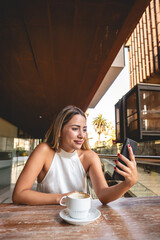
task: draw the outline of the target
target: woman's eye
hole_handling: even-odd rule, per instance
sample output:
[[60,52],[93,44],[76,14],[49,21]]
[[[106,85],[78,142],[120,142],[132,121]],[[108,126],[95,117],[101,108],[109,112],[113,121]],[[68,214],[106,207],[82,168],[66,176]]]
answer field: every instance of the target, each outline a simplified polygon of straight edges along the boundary
[[79,129],[77,128],[72,128],[73,131],[77,131]]
[[87,132],[87,129],[83,129],[83,132]]

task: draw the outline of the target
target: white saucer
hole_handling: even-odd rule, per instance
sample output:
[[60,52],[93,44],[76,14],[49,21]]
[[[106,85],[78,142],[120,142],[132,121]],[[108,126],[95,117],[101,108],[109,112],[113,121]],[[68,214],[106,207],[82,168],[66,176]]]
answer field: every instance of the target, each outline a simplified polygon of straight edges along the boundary
[[94,221],[100,217],[101,216],[101,212],[97,209],[93,208],[92,207],[89,211],[88,217],[84,219],[75,219],[70,217],[69,214],[68,208],[61,210],[59,215],[60,215],[61,218],[67,222],[74,225],[85,225],[90,223]]

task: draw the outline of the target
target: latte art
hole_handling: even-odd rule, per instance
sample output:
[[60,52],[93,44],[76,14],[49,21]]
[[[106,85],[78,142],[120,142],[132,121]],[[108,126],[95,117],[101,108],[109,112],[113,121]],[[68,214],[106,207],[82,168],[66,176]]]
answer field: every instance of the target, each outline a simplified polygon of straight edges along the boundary
[[78,192],[74,193],[73,193],[68,196],[71,198],[76,199],[80,199],[89,198],[90,197],[89,194],[85,193]]

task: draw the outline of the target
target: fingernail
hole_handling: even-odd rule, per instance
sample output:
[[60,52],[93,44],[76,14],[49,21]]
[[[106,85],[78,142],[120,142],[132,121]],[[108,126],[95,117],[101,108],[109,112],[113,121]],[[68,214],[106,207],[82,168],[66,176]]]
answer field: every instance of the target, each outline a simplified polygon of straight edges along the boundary
[[118,153],[118,156],[120,156],[120,153]]
[[116,170],[116,167],[113,168]]
[[117,163],[117,160],[115,160],[115,163]]
[[131,147],[131,145],[128,145],[128,147]]

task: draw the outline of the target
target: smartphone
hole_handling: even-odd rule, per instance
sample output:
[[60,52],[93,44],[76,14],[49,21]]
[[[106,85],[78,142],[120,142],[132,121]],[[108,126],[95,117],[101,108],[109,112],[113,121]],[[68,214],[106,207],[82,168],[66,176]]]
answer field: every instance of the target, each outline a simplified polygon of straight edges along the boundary
[[[125,156],[125,157],[129,159],[129,154],[127,145],[128,146],[129,144],[132,148],[132,150],[134,154],[134,156],[137,148],[137,142],[131,139],[127,138],[126,139],[123,144],[122,151],[121,149],[121,154]],[[113,180],[118,180],[123,181],[125,180],[124,177],[115,171],[114,170],[112,177]],[[127,165],[120,159],[118,159],[118,161],[125,165]],[[115,166],[117,167],[121,170],[123,170],[118,167],[119,166]]]

